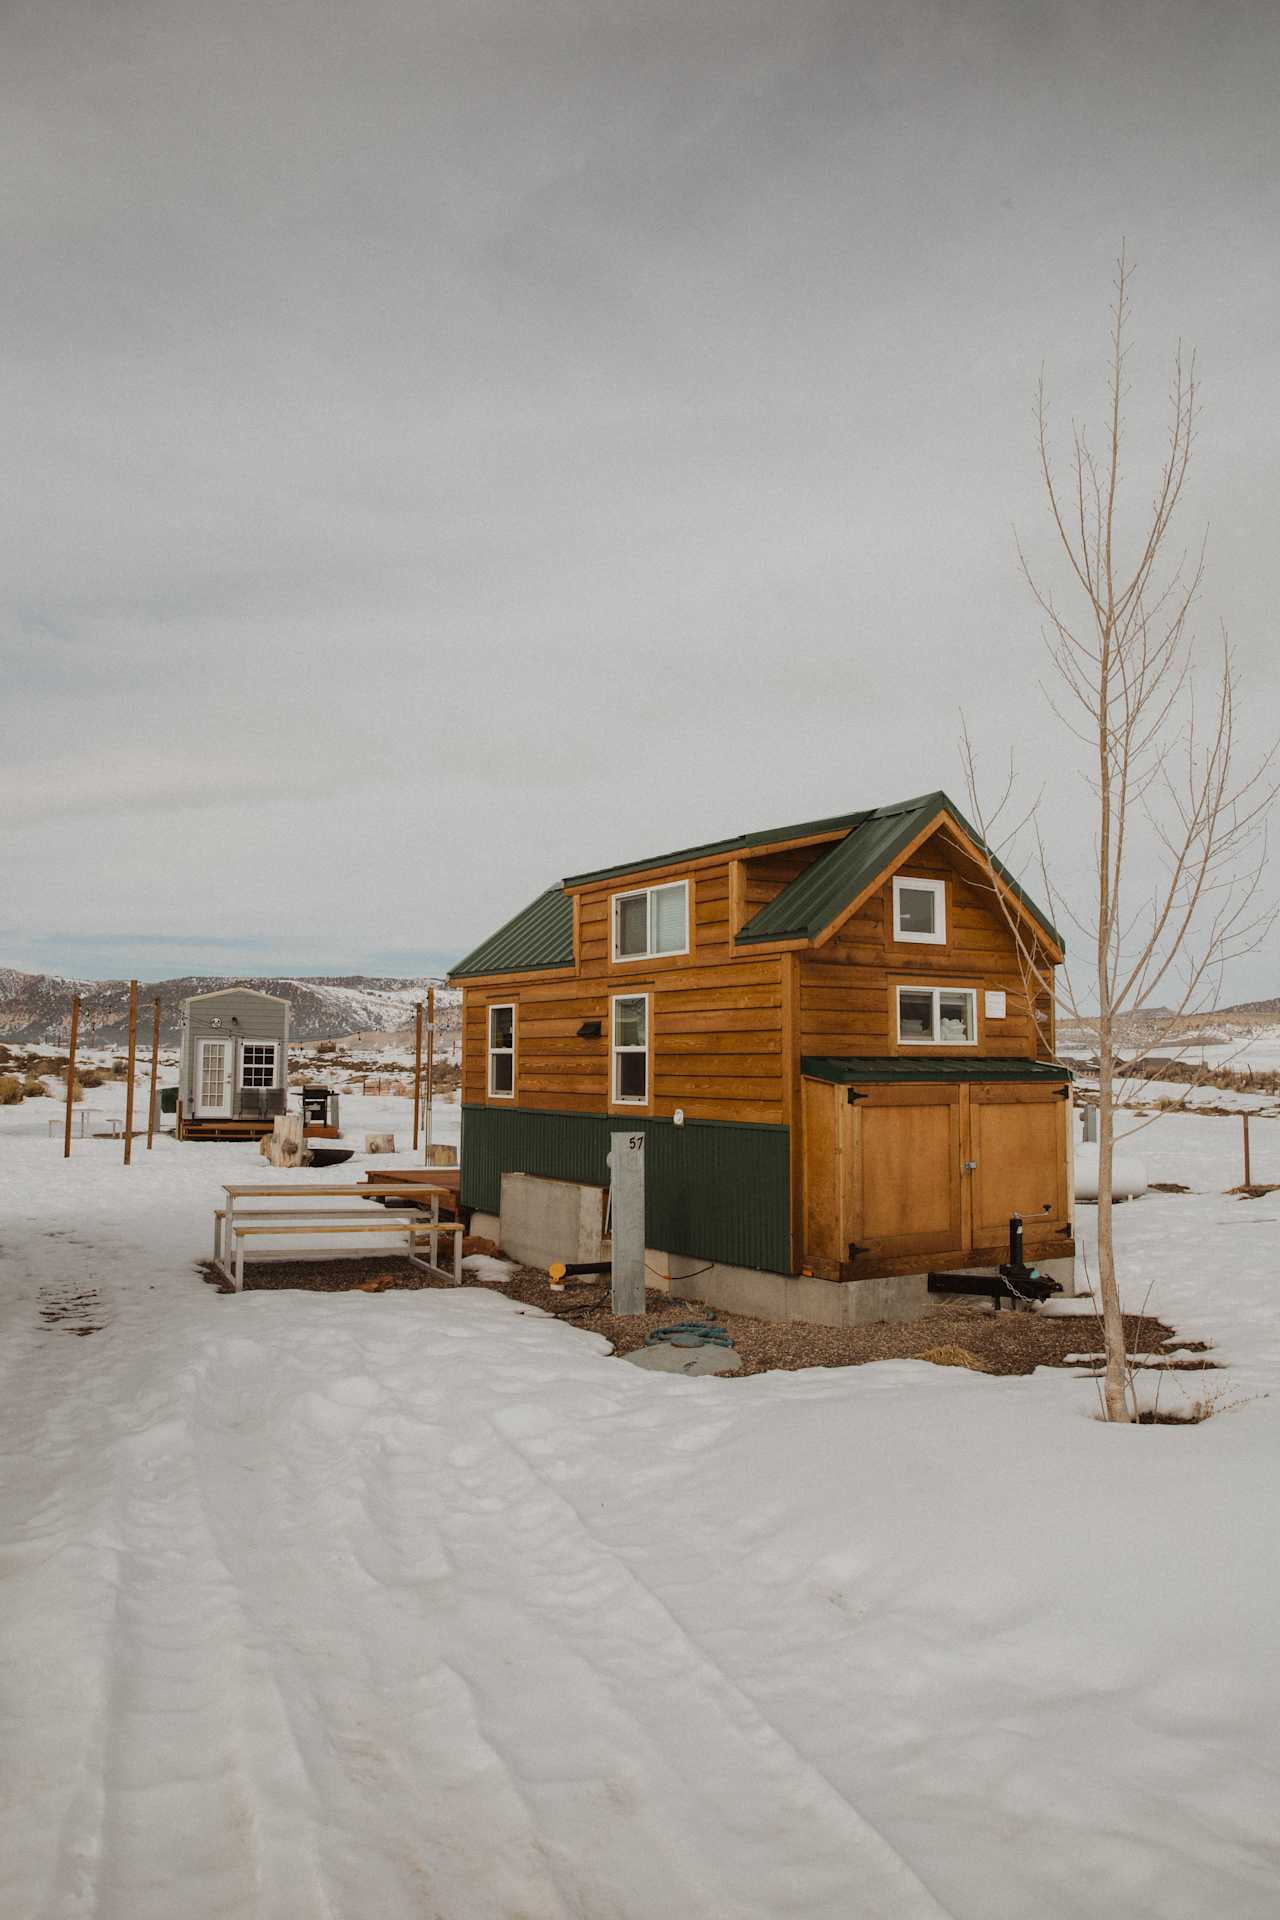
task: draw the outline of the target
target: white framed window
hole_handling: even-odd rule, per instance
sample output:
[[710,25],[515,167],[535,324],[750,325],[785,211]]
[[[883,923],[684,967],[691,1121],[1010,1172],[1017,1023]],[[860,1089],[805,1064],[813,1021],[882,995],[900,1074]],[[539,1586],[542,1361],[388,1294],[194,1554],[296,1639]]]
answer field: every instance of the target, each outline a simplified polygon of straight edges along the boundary
[[611,1003],[612,1098],[615,1104],[648,1104],[649,1070],[648,1047],[649,1025],[649,996],[645,994],[613,996]]
[[899,1045],[949,1046],[978,1045],[976,989],[901,985],[897,989],[897,1030]]
[[612,899],[612,953],[614,962],[688,953],[689,949],[689,886],[686,880],[614,895]]
[[900,942],[934,944],[946,944],[946,890],[944,881],[895,875],[892,883],[894,938]]
[[514,1097],[515,1090],[514,1066],[515,1042],[515,1006],[511,1003],[489,1005],[487,1012],[487,1088],[489,1096],[497,1098]]
[[276,1087],[277,1043],[273,1041],[261,1042],[245,1041],[241,1048],[241,1068],[240,1083],[242,1088],[270,1089]]

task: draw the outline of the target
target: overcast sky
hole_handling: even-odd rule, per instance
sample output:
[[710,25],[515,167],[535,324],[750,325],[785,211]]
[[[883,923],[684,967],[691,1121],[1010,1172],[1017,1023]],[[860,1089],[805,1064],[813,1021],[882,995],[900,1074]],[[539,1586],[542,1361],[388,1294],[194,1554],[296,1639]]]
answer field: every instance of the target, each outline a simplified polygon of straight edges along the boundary
[[[444,965],[562,874],[731,833],[962,785],[955,741],[964,706],[995,789],[1012,745],[1027,795],[1041,788],[1056,871],[1069,893],[1086,878],[1090,829],[1076,759],[1040,695],[1038,619],[1016,569],[1013,528],[1048,568],[1053,557],[1036,478],[1032,394],[1043,361],[1061,425],[1102,400],[1111,263],[1123,234],[1137,260],[1130,458],[1134,501],[1145,499],[1175,339],[1199,347],[1205,410],[1183,533],[1210,537],[1200,631],[1229,626],[1247,688],[1252,745],[1274,726],[1280,682],[1277,429],[1280,422],[1280,7],[1260,5],[666,0],[418,1],[5,0],[0,12],[0,371],[4,400],[0,590],[0,964],[82,973],[407,971]],[[1236,969],[1231,998],[1280,992],[1275,947]]]

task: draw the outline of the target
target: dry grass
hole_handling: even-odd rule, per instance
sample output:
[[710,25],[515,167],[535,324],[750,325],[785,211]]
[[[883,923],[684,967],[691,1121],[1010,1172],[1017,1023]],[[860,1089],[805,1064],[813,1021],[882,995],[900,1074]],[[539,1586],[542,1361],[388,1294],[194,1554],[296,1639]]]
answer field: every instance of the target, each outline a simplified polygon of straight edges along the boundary
[[43,1081],[33,1073],[29,1073],[25,1078],[22,1089],[22,1097],[27,1098],[35,1098],[48,1097],[48,1090]]
[[23,1098],[23,1083],[15,1074],[0,1074],[0,1106],[19,1104]]
[[1133,1423],[1143,1425],[1192,1425],[1202,1423],[1213,1415],[1215,1408],[1211,1402],[1197,1401],[1182,1409],[1164,1409],[1156,1408],[1139,1411]]
[[967,1348],[954,1344],[948,1344],[928,1349],[919,1357],[936,1366],[959,1367],[978,1372],[990,1372],[988,1364]]

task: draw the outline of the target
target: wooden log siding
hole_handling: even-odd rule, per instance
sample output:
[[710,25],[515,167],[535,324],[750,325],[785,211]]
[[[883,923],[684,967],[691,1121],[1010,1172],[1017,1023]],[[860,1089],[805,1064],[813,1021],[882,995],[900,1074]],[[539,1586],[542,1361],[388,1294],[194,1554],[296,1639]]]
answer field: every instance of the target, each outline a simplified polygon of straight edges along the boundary
[[[799,954],[801,1055],[967,1054],[1019,1058],[1048,1057],[1052,1042],[1051,1022],[1037,1022],[1028,1003],[1014,941],[1002,911],[989,894],[967,877],[939,835],[902,869],[911,876],[944,880],[947,884],[947,944],[938,946],[898,941],[894,936],[892,885],[889,881],[821,948]],[[896,986],[915,983],[970,985],[978,989],[978,1048],[900,1048],[896,1024]],[[1006,994],[1006,1016],[987,1019],[983,993],[995,988]]]
[[[1051,1043],[1051,1022],[1036,1023],[1027,1004],[1013,940],[1001,910],[945,836],[937,833],[904,864],[904,873],[947,882],[947,942],[939,947],[894,939],[892,885],[888,879],[823,946],[790,954],[731,945],[732,914],[749,916],[830,847],[830,841],[748,859],[726,859],[590,884],[575,894],[578,942],[574,972],[464,981],[463,1103],[570,1113],[605,1112],[611,1108],[610,996],[628,991],[650,995],[650,1101],[613,1110],[623,1115],[669,1118],[679,1106],[690,1119],[793,1125],[799,1059],[802,1055],[969,1054],[1044,1058]],[[611,958],[611,896],[675,878],[688,879],[690,907],[690,953],[616,964]],[[895,986],[912,982],[973,985],[978,991],[978,1049],[898,1048]],[[491,1101],[487,1093],[487,1006],[508,1001],[516,1006],[516,1097]],[[1005,1018],[987,1019],[982,996],[986,989],[1005,991]],[[587,1021],[600,1021],[600,1038],[582,1038],[578,1030]]]
[[[617,992],[647,993],[650,1001],[650,1100],[644,1107],[623,1106],[620,1113],[669,1118],[679,1106],[692,1119],[782,1123],[784,1102],[781,963],[777,956],[733,964],[667,963],[651,972],[647,962],[626,970],[610,969],[608,979],[488,987],[483,995],[467,990],[465,1101],[497,1105],[486,1094],[485,1030],[488,1004],[508,999],[516,1004],[516,1106],[553,1111],[603,1111],[611,1105],[610,1000]],[[600,1021],[601,1038],[581,1038],[579,1028],[588,1021]]]

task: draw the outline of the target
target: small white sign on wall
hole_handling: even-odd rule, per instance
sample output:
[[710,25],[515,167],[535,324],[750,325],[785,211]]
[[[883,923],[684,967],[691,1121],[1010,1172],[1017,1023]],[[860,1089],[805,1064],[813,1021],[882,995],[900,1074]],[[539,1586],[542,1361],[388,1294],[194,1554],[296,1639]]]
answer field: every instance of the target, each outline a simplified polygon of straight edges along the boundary
[[984,996],[985,1013],[988,1018],[1006,1018],[1006,993],[1002,990],[986,990]]

